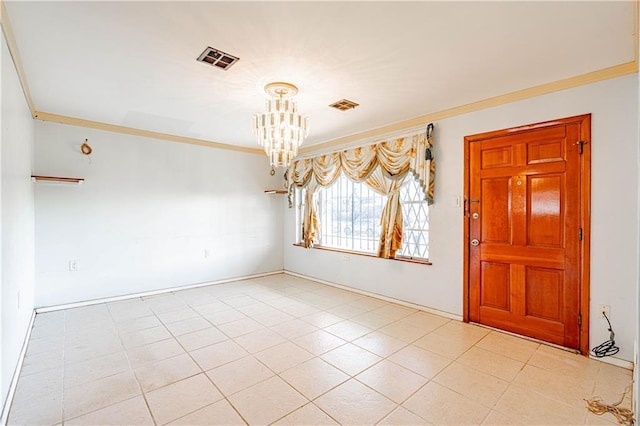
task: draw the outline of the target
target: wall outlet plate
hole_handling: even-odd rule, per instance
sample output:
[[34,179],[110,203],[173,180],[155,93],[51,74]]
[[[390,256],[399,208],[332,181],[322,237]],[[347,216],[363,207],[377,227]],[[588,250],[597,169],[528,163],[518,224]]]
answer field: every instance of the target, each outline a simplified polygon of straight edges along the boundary
[[598,305],[598,315],[599,317],[604,319],[604,317],[603,313],[609,318],[611,318],[610,313],[610,305],[607,305],[602,304]]

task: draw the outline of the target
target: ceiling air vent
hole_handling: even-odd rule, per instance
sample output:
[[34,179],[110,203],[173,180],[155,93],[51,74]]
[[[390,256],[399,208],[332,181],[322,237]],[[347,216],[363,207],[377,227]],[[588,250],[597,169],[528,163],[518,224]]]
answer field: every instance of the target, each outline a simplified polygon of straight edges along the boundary
[[360,105],[352,101],[346,99],[342,99],[342,100],[336,102],[328,106],[335,108],[341,111],[345,111],[350,109],[354,109],[356,107]]
[[215,49],[211,47],[207,47],[198,58],[197,60],[225,70],[229,68],[239,60],[239,58],[231,55],[222,51]]

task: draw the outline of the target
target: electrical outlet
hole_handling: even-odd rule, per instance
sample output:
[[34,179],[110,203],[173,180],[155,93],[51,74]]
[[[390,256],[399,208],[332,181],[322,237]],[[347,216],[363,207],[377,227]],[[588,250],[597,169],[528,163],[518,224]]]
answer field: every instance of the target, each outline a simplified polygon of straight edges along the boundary
[[209,249],[205,249],[204,252],[204,257],[206,258],[210,257],[210,251]]
[[598,311],[599,317],[604,319],[604,315],[606,315],[609,319],[610,317],[610,305],[607,305],[601,304],[599,305],[598,306]]
[[73,260],[69,261],[69,271],[72,272],[78,272],[79,270],[79,261],[77,260]]

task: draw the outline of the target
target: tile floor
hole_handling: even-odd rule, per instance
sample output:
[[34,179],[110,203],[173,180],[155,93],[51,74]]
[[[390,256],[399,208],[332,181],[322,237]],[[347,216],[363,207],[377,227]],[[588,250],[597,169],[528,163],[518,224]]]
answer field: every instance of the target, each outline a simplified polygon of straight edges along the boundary
[[548,425],[616,424],[612,415],[596,416],[587,412],[583,399],[598,395],[608,401],[616,401],[631,379],[631,372],[544,345],[283,274],[250,280],[37,315],[9,419],[11,425],[179,424],[184,425],[239,424],[352,424],[415,425],[419,424]]

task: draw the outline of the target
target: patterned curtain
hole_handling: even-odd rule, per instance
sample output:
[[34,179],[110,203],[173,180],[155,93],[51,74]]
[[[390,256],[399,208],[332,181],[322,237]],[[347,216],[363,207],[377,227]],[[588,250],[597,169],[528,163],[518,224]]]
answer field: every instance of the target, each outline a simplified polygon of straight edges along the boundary
[[319,224],[317,214],[316,195],[319,188],[331,186],[342,172],[353,181],[365,183],[388,198],[381,220],[382,232],[379,253],[380,257],[392,257],[401,246],[402,236],[402,215],[399,196],[399,189],[407,174],[411,172],[421,185],[424,193],[424,198],[430,206],[434,200],[435,162],[433,156],[433,124],[428,124],[426,132],[369,145],[297,160],[293,162],[286,174],[289,186],[289,206],[292,206],[293,189],[296,187],[305,189],[305,209],[303,215],[303,242],[306,247],[312,247],[317,238]]
[[365,182],[370,187],[378,193],[387,197],[387,201],[383,209],[380,221],[381,231],[378,252],[378,257],[385,258],[395,258],[395,253],[402,248],[403,224],[403,217],[402,208],[400,200],[400,189],[406,178],[406,172],[403,177],[399,179],[392,179],[386,176],[380,167],[375,170]]
[[319,234],[319,222],[317,212],[317,192],[320,187],[314,179],[313,181],[309,182],[306,188],[305,195],[305,200],[303,213],[302,236],[303,244],[305,248],[311,248],[317,241],[317,237]]

